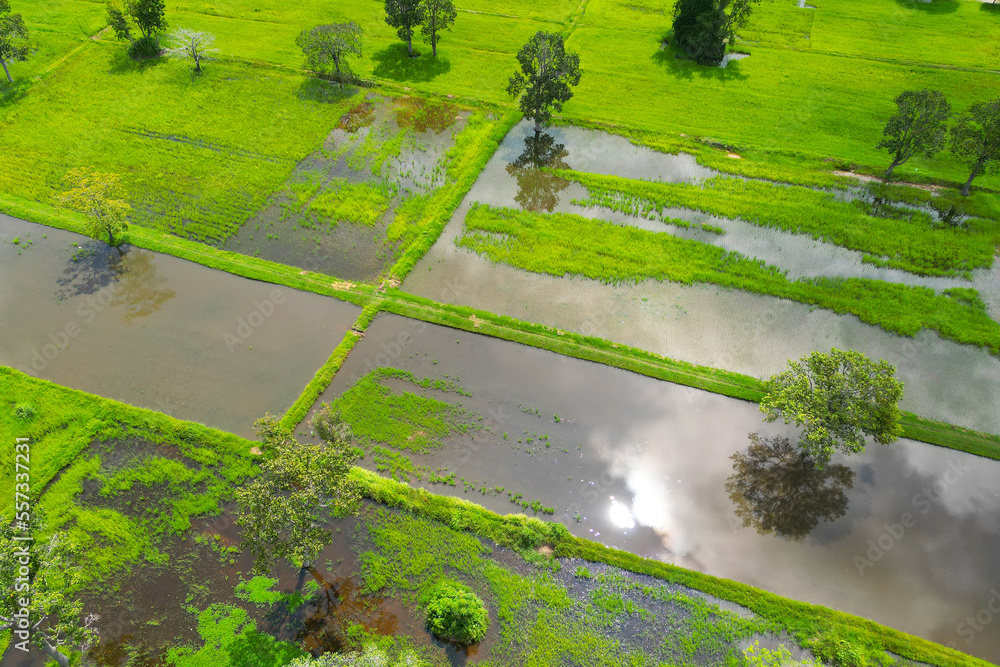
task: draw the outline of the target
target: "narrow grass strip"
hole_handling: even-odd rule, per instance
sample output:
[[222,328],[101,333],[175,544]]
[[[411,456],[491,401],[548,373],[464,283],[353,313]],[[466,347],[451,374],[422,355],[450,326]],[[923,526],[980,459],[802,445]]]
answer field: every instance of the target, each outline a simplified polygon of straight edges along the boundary
[[346,332],[344,337],[325,364],[321,367],[292,406],[285,412],[281,419],[281,425],[291,430],[304,419],[312,407],[326,389],[354,346],[363,336],[352,329]]

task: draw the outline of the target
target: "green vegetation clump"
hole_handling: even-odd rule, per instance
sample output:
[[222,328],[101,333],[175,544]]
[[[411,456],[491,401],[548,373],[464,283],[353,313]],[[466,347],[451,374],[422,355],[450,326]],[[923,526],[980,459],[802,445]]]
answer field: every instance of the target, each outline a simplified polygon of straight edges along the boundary
[[389,198],[384,188],[363,184],[348,183],[345,179],[336,179],[329,188],[309,203],[308,210],[335,225],[339,222],[347,222],[360,225],[373,226],[389,208]]
[[20,420],[29,421],[35,417],[37,413],[33,405],[29,403],[18,403],[14,409],[14,416]]
[[480,642],[485,636],[489,625],[488,613],[483,602],[468,586],[453,580],[442,580],[423,594],[421,601],[427,615],[427,626],[436,637],[445,641],[451,641],[464,645]]
[[968,292],[940,294],[929,288],[856,278],[811,278],[791,281],[778,268],[705,243],[568,214],[543,214],[477,205],[471,209],[465,220],[467,233],[456,242],[492,260],[531,271],[558,276],[579,275],[609,283],[637,282],[645,279],[666,280],[686,284],[705,283],[812,304],[839,313],[853,314],[863,321],[904,336],[912,336],[926,328],[957,342],[984,347],[994,354],[1000,354],[1000,325],[977,305],[970,305]]
[[387,385],[387,381],[394,380],[410,384],[415,388],[432,389],[437,391],[461,393],[461,389],[449,383],[427,379],[419,381],[409,372],[391,368],[378,368],[365,375],[331,404],[332,409],[339,410],[354,432],[359,441],[371,444],[380,443],[395,449],[419,454],[441,446],[443,438],[452,433],[467,433],[477,428],[476,418],[460,407],[430,396],[425,396],[409,391],[396,392]]

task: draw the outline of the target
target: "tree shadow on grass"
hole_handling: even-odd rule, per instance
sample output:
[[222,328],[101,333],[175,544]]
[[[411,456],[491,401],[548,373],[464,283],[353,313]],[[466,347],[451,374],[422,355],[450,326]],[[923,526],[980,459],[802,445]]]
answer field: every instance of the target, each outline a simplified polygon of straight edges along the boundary
[[996,0],[991,1],[993,2],[981,2],[979,7],[980,11],[991,15],[996,17],[1000,17],[1000,3]]
[[301,100],[332,104],[339,103],[356,95],[359,90],[358,86],[351,84],[339,85],[335,82],[313,77],[307,77],[302,83],[296,93],[297,97]]
[[421,55],[413,58],[409,57],[406,45],[402,44],[393,44],[373,54],[372,59],[375,65],[373,75],[377,77],[403,82],[427,82],[451,70],[450,62],[440,56],[436,58],[426,55]]
[[166,59],[162,57],[154,57],[135,60],[127,53],[127,47],[123,46],[121,49],[116,51],[109,64],[108,73],[119,75],[138,72],[138,74],[164,63]]
[[32,82],[28,79],[16,79],[14,84],[8,84],[5,80],[0,87],[0,108],[14,105],[22,99],[26,97],[31,86]]
[[932,0],[928,3],[923,0],[896,0],[897,4],[908,9],[915,9],[930,14],[950,14],[958,10],[959,0]]
[[658,49],[651,58],[654,63],[669,71],[672,76],[679,79],[690,80],[696,77],[703,79],[712,79],[725,82],[746,80],[749,76],[741,70],[741,61],[733,60],[724,67],[697,64],[665,38]]

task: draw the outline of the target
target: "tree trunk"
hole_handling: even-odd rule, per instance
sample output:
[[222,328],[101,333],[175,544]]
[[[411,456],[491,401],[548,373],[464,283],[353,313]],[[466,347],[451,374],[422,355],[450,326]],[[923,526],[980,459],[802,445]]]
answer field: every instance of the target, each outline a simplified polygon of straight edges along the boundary
[[116,247],[115,240],[112,232],[110,228],[108,228],[109,240],[109,245]]
[[889,181],[895,167],[899,166],[905,160],[895,159],[894,160],[886,171],[883,177],[883,181]]
[[436,44],[437,40],[436,35],[436,31],[432,36],[431,40],[432,46],[432,57],[436,57]]
[[983,160],[979,160],[974,166],[972,171],[961,192],[961,195],[966,197],[969,196],[970,187],[974,179],[978,174],[982,166]]
[[335,68],[335,76],[338,83],[338,87],[342,87],[342,84],[340,68],[340,63],[339,58],[335,56],[334,58]]
[[408,53],[410,58],[414,57],[413,56],[412,37],[412,29],[411,29],[408,34]]
[[196,64],[196,68],[195,69],[196,73],[201,73],[200,60],[200,56],[196,55],[194,58]]
[[8,69],[8,67],[6,61],[2,58],[0,58],[0,64],[2,64],[4,71],[6,74],[9,83],[13,83],[13,81]]
[[70,663],[69,658],[58,650],[55,646],[49,643],[46,638],[42,637],[42,643],[43,651],[61,667],[69,667]]

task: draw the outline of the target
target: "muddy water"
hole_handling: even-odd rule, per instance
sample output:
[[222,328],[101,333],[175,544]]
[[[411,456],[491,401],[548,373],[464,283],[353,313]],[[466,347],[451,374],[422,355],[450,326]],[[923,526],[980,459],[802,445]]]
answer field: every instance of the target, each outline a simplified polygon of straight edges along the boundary
[[[423,102],[414,98],[387,99],[371,94],[359,102],[330,133],[322,146],[298,165],[286,184],[286,188],[318,186],[308,200],[330,189],[333,182],[364,183],[382,188],[390,199],[388,210],[371,226],[329,219],[312,219],[291,191],[279,190],[263,209],[221,246],[226,249],[350,280],[373,282],[396,260],[396,249],[386,239],[386,229],[394,219],[397,206],[410,196],[428,193],[441,184],[442,173],[437,169],[470,114],[448,104],[425,111]],[[406,133],[399,154],[389,159],[374,174],[370,160],[356,154],[368,141],[390,142],[401,134]]]
[[[941,288],[971,285],[959,279],[928,278],[862,264],[861,254],[817,242],[808,237],[759,228],[740,221],[722,220],[690,211],[668,210],[667,215],[723,227],[728,232],[720,236],[695,229],[683,230],[602,209],[578,207],[571,202],[586,195],[585,189],[542,171],[534,180],[519,178],[515,165],[527,155],[543,166],[563,166],[636,178],[694,181],[714,174],[681,156],[645,153],[620,138],[577,128],[553,128],[551,146],[544,150],[533,147],[531,129],[520,125],[510,133],[432,249],[414,269],[403,285],[407,291],[440,301],[465,305],[611,340],[679,359],[765,377],[784,369],[788,359],[832,347],[856,349],[894,363],[907,388],[903,407],[918,414],[1000,434],[1000,413],[995,406],[1000,389],[1000,360],[981,350],[942,339],[930,331],[905,339],[847,316],[780,299],[698,285],[689,287],[655,281],[615,286],[584,279],[533,274],[505,265],[495,265],[454,243],[464,232],[464,219],[472,203],[576,213],[712,243],[779,266],[793,279],[813,275],[856,276]],[[976,271],[971,286],[979,289],[994,317],[1000,317],[1000,265],[988,271]]]
[[356,307],[314,295],[230,275],[182,260],[131,247],[124,254],[81,236],[0,215],[0,363],[66,386],[250,436],[253,421],[266,411],[281,412],[291,404],[339,342],[360,311]]
[[[987,607],[1000,580],[1000,463],[910,441],[870,447],[867,453],[833,462],[846,467],[838,478],[816,479],[785,462],[792,498],[775,496],[783,510],[755,517],[766,534],[743,524],[727,484],[734,472],[731,456],[750,449],[749,432],[765,438],[795,433],[780,424],[764,424],[755,405],[506,342],[386,315],[374,321],[320,402],[333,399],[376,365],[388,364],[411,371],[417,377],[452,378],[473,396],[435,395],[486,417],[477,436],[453,436],[442,448],[414,458],[416,464],[446,468],[478,486],[501,486],[556,510],[552,519],[564,522],[573,532],[617,547],[765,588],[780,594],[853,612],[994,661],[1000,660],[1000,632],[979,632],[966,642],[965,617]],[[465,496],[500,512],[522,511],[505,496],[470,492]],[[741,480],[768,489],[761,465],[747,465]],[[464,496],[461,485],[434,485],[435,491]],[[768,507],[767,498],[750,507]]]

